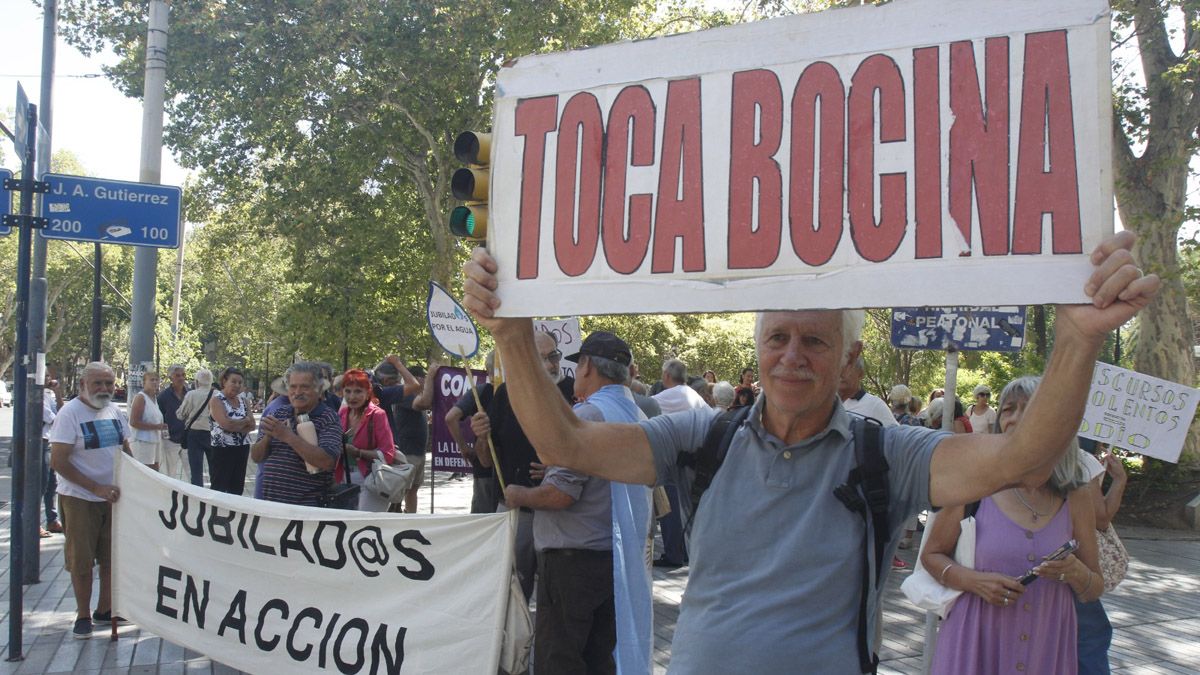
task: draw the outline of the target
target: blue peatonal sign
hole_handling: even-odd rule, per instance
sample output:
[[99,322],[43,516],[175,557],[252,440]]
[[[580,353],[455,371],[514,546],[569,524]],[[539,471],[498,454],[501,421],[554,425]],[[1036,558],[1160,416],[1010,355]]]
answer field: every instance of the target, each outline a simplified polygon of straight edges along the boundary
[[[12,192],[1,188],[3,183],[13,177],[13,173],[9,170],[5,169],[0,169],[0,215],[6,215],[11,213],[12,209]],[[0,236],[9,234],[11,230],[10,226],[0,225]]]
[[1019,351],[1024,345],[1025,319],[1025,306],[981,307],[964,306],[960,307],[893,307],[892,318],[891,343],[896,348],[944,350],[952,345],[959,350],[986,351]]
[[181,192],[180,187],[99,179],[49,173],[43,179],[50,184],[50,192],[42,198],[42,214],[49,221],[41,233],[45,238],[140,246],[174,248],[179,246],[180,228]]

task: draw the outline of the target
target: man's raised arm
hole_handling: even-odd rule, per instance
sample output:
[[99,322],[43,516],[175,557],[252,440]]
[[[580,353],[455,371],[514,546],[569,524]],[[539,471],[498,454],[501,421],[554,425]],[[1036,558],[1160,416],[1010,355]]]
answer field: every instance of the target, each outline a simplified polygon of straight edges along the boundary
[[1084,290],[1092,299],[1092,304],[1059,306],[1056,310],[1055,344],[1041,384],[1026,407],[1020,424],[1011,435],[967,434],[947,438],[938,445],[931,464],[930,500],[936,507],[969,503],[1011,485],[1039,486],[1045,482],[1079,428],[1091,382],[1095,361],[1107,334],[1125,323],[1153,300],[1161,283],[1157,275],[1143,275],[1130,253],[1136,237],[1125,230],[1102,242],[1090,256],[1095,269]]
[[464,303],[480,323],[492,333],[503,359],[509,398],[523,430],[545,464],[560,466],[590,475],[621,482],[652,485],[657,477],[648,437],[638,425],[585,422],[576,417],[546,373],[535,345],[532,323],[529,319],[498,318],[494,314],[500,303],[497,295],[496,262],[484,248],[476,248],[465,266]]

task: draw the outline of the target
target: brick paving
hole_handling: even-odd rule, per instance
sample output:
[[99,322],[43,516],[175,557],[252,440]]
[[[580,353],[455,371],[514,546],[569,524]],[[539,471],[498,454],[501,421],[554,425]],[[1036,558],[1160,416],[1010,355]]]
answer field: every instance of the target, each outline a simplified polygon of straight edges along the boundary
[[[1180,533],[1132,528],[1122,535],[1133,559],[1127,580],[1104,600],[1116,632],[1110,655],[1114,673],[1200,674],[1200,533]],[[0,661],[0,674],[51,673],[199,673],[219,675],[238,672],[217,662],[221,655],[201,655],[131,625],[120,628],[118,642],[111,642],[99,627],[92,640],[81,641],[70,638],[74,604],[69,578],[62,569],[62,536],[42,540],[41,583],[25,587],[24,660],[19,662]],[[904,600],[897,587],[908,572],[891,574],[885,607],[885,628],[880,673],[920,673],[924,633],[924,617]],[[655,673],[664,673],[670,657],[672,637],[688,569],[654,569],[655,616]],[[446,474],[437,474],[432,496],[428,484],[421,491],[420,513],[429,513],[431,500],[438,514],[468,513],[472,486],[469,478],[451,481]],[[6,503],[0,510],[0,625],[1,655],[7,659],[9,511]],[[0,475],[1,500],[7,497],[7,482]],[[911,563],[914,552],[902,551],[901,555]]]

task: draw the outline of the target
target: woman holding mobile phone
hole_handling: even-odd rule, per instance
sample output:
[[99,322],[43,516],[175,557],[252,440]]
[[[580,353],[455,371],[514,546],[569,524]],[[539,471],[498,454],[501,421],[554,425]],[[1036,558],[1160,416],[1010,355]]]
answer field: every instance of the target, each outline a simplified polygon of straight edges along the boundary
[[[965,507],[946,508],[936,520],[921,555],[923,565],[946,587],[964,591],[953,605],[940,631],[931,673],[1077,673],[1075,597],[1084,602],[1097,599],[1104,589],[1100,574],[1094,512],[1086,486],[1091,476],[1074,441],[1046,483],[1035,487],[1018,485],[982,499],[976,517],[975,569],[967,568],[952,560]],[[1024,376],[1008,384],[1001,393],[997,432],[1007,434],[1017,429],[1028,404],[1037,405],[1033,395],[1041,378]],[[1046,558],[1072,539],[1078,540],[1078,550],[1053,561]],[[1023,586],[1019,579],[1032,568],[1038,578]]]

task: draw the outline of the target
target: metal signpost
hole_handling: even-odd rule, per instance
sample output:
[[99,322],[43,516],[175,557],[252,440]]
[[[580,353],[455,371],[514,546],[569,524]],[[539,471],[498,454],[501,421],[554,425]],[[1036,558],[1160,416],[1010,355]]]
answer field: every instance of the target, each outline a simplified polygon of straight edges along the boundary
[[173,186],[99,179],[49,173],[44,178],[50,186],[50,192],[43,200],[42,214],[49,222],[41,232],[45,238],[127,245],[172,248],[180,245],[180,226],[181,188]]
[[[10,191],[6,190],[0,190],[0,214],[7,215],[11,213],[12,207],[12,196]],[[0,184],[13,179],[13,174],[10,170],[4,169],[0,169]],[[0,225],[0,236],[6,235],[11,232],[11,228],[8,224]]]

